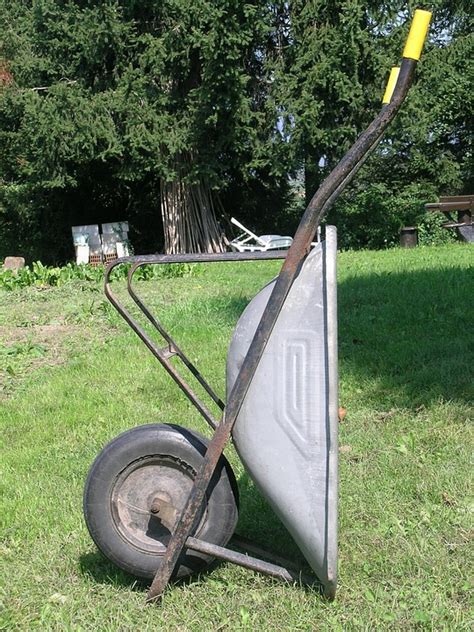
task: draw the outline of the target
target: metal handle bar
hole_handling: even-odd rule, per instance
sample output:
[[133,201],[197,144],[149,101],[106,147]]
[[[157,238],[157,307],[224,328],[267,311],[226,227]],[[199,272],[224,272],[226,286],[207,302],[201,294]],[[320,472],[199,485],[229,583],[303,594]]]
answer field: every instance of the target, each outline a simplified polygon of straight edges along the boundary
[[[175,355],[179,358],[221,410],[225,410],[225,405],[195,366],[184,353],[165,329],[159,320],[155,317],[135,291],[133,287],[133,276],[140,267],[150,264],[189,263],[265,260],[281,259],[286,256],[286,252],[279,251],[260,253],[231,253],[209,254],[155,255],[132,257],[124,257],[111,262],[107,267],[105,273],[105,293],[108,299],[122,317],[139,337],[205,419],[214,430],[218,423],[207,407],[194,392],[171,363],[169,359]],[[143,314],[168,344],[168,349],[161,349],[138,322],[123,305],[111,289],[111,274],[116,265],[125,264],[132,264],[128,273],[127,284],[128,293]]]

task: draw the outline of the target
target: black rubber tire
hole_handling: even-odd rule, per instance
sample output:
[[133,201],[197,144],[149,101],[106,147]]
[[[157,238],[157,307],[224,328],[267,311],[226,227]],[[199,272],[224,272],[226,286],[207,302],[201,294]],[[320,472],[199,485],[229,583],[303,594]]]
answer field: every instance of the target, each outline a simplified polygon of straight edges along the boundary
[[[159,565],[170,535],[160,522],[156,525],[156,518],[145,511],[149,504],[150,490],[155,489],[158,480],[174,494],[175,504],[183,503],[207,448],[208,440],[197,432],[172,424],[150,424],[134,428],[113,439],[99,454],[92,465],[85,484],[83,505],[85,521],[92,538],[99,549],[108,559],[127,572],[142,579],[152,579]],[[209,486],[201,514],[193,531],[193,535],[213,544],[225,546],[233,534],[238,519],[238,494],[236,481],[229,462],[222,456]],[[186,549],[174,574],[174,578],[182,578],[201,570],[213,561],[211,557]],[[160,487],[160,494],[168,493]],[[147,490],[146,499],[143,490]]]

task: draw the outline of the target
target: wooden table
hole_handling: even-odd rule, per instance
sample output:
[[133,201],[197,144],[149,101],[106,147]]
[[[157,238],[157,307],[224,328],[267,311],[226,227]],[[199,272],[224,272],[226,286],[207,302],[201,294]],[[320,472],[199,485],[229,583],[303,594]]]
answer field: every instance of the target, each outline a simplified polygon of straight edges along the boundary
[[[443,213],[449,221],[441,226],[448,229],[455,229],[459,236],[465,241],[470,242],[474,242],[474,226],[472,222],[472,213],[474,206],[474,195],[463,195],[461,196],[443,196],[438,203],[430,203],[425,205],[425,209],[429,211],[438,211]],[[453,213],[457,214],[456,218],[453,217]]]

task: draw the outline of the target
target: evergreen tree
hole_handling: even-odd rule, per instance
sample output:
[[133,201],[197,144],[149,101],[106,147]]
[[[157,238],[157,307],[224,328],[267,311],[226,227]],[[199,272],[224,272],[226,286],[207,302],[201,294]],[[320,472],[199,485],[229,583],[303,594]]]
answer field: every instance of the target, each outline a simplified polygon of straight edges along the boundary
[[[303,182],[307,199],[376,113],[389,69],[399,58],[414,5],[400,2],[363,2],[356,0],[262,2],[165,0],[160,3],[132,0],[93,2],[0,0],[0,255],[17,251],[49,261],[71,257],[70,225],[128,219],[134,229],[133,240],[141,252],[156,250],[163,234],[169,251],[222,249],[223,242],[214,214],[233,213],[257,230],[291,232],[305,200],[291,193]],[[382,144],[328,218],[340,226],[340,241],[345,247],[380,246],[395,241],[400,224],[423,221],[423,202],[434,200],[436,195],[472,192],[472,142],[471,133],[473,40],[468,0],[433,0],[434,19],[416,84]]]
[[[0,190],[5,228],[24,226],[23,246],[37,238],[39,251],[51,247],[55,240],[51,228],[65,236],[71,223],[117,219],[118,208],[125,207],[129,215],[154,198],[155,214],[161,203],[167,251],[221,250],[224,244],[213,213],[218,200],[214,192],[224,188],[231,172],[246,172],[243,162],[251,162],[260,124],[254,81],[249,74],[258,40],[265,36],[265,8],[256,2],[170,0],[160,3],[127,1],[87,2],[75,3],[38,0],[30,4],[3,1],[4,31],[1,54],[14,80],[2,89],[0,100],[0,139],[5,148],[0,164]],[[45,240],[46,224],[50,224],[49,239]]]
[[[429,40],[420,64],[418,79],[398,117],[375,154],[330,214],[329,219],[340,227],[340,242],[346,247],[378,247],[396,242],[400,226],[409,223],[436,223],[436,219],[424,213],[423,203],[434,200],[438,194],[453,194],[472,191],[472,140],[470,122],[472,114],[472,67],[473,40],[468,2],[448,2],[439,0],[430,7],[434,13]],[[380,3],[346,0],[331,2],[296,0],[287,4],[291,43],[278,71],[275,90],[280,96],[284,134],[288,148],[288,163],[304,174],[306,200],[310,198],[326,175],[377,112],[388,71],[399,59],[414,7],[400,2]]]

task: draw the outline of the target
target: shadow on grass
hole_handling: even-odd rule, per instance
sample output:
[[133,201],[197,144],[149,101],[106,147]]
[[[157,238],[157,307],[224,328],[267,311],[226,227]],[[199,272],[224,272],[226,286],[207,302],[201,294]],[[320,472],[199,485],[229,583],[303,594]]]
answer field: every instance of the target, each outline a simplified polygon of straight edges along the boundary
[[[312,571],[298,548],[276,515],[257,489],[246,472],[239,478],[240,512],[239,521],[236,531],[239,535],[251,540],[265,551],[271,552],[289,560],[293,566],[310,575]],[[82,574],[90,576],[96,583],[131,589],[138,592],[143,592],[147,590],[151,582],[147,580],[141,580],[123,571],[96,550],[82,554],[79,559],[79,564]],[[172,584],[183,585],[189,585],[204,580],[207,575],[224,563],[216,560],[212,564],[195,575],[179,580],[173,580]],[[319,590],[318,586],[304,586],[309,590]],[[266,559],[265,555],[255,555]],[[239,550],[230,543],[230,547]],[[249,554],[255,556],[254,552]]]
[[[79,566],[82,574],[91,577],[96,583],[110,585],[119,588],[127,588],[137,592],[147,592],[152,580],[140,579],[120,569],[112,562],[107,559],[101,552],[97,550],[80,555],[79,560]],[[221,564],[217,561],[215,561],[207,567],[193,575],[185,578],[175,579],[172,578],[171,583],[174,585],[190,585],[200,581],[202,577],[211,572]]]
[[81,554],[79,558],[79,566],[82,574],[91,577],[97,583],[111,585],[115,587],[126,587],[141,592],[147,588],[147,581],[138,579],[120,569],[96,550]]
[[340,374],[359,381],[363,390],[368,385],[366,397],[374,403],[411,408],[429,404],[440,399],[472,403],[474,337],[470,331],[474,306],[474,273],[466,269],[443,269],[391,274],[387,273],[348,278],[339,284],[338,290]]
[[[416,270],[404,273],[375,273],[345,278],[338,286],[339,352],[341,381],[349,379],[360,383],[362,389],[367,388],[366,398],[383,405],[413,408],[442,399],[473,403],[474,336],[472,336],[472,315],[474,311],[474,274],[472,270],[455,268],[437,270]],[[211,320],[213,312],[219,320],[233,327],[248,303],[243,297],[235,298],[217,298],[207,302],[205,310]],[[196,319],[202,309],[196,304]]]
[[243,472],[238,481],[240,500],[239,522],[237,528],[237,534],[251,540],[265,550],[275,553],[280,556],[287,559],[305,571],[310,572],[307,562],[288,532],[254,484],[247,472]]

